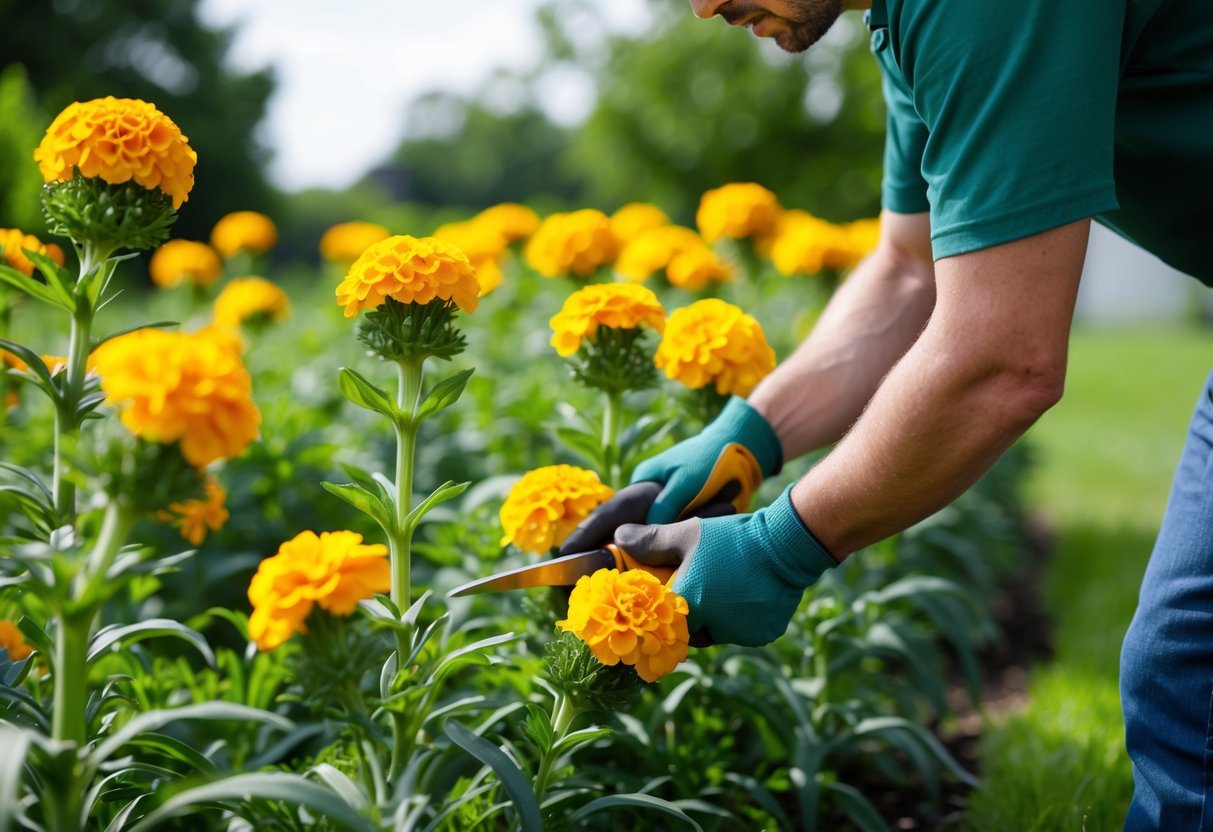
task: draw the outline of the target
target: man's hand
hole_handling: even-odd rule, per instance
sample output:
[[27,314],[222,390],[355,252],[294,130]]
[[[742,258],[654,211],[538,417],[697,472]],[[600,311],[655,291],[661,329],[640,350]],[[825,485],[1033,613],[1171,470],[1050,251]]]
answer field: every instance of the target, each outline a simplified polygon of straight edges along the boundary
[[669,525],[623,525],[616,531],[614,542],[640,561],[651,565],[678,566],[672,589],[687,599],[690,609],[688,624],[694,643],[730,643],[757,647],[782,636],[806,588],[816,582],[823,572],[837,564],[807,529],[791,504],[788,488],[773,504],[751,514],[705,519],[697,518]]

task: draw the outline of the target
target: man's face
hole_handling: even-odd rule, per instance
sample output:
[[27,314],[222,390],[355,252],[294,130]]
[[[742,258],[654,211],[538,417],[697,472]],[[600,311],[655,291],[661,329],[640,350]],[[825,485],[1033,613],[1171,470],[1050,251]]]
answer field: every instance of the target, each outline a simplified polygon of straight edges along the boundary
[[704,19],[720,14],[730,25],[747,25],[756,36],[773,38],[779,47],[789,52],[802,52],[820,39],[840,16],[846,4],[846,0],[690,0],[694,13]]

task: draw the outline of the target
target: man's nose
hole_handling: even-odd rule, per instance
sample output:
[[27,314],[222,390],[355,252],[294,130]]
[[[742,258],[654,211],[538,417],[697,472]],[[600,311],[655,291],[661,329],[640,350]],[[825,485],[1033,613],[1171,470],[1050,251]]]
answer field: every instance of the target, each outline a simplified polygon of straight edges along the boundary
[[707,19],[715,16],[720,8],[726,4],[730,0],[690,0],[693,11],[696,16],[702,19]]

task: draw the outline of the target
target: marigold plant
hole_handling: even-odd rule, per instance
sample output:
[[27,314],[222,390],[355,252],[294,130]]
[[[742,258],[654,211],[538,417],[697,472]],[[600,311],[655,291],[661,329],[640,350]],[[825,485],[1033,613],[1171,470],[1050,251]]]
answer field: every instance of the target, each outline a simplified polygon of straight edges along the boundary
[[362,221],[352,221],[337,224],[326,230],[322,236],[319,245],[320,254],[326,261],[346,265],[352,263],[370,246],[391,236],[389,230],[380,225]]
[[648,230],[669,225],[670,221],[668,215],[657,206],[650,203],[627,203],[610,216],[612,227],[616,236],[625,244],[638,235]]
[[634,284],[594,284],[582,288],[570,295],[559,312],[549,321],[553,332],[551,343],[562,357],[569,357],[578,351],[584,339],[593,339],[598,328],[602,326],[614,329],[633,329],[645,325],[660,333],[665,327],[665,311],[656,295],[645,287]]
[[580,578],[571,593],[567,618],[556,623],[559,629],[573,633],[587,644],[595,657],[604,665],[611,666],[621,663],[634,666],[638,675],[647,682],[653,682],[674,670],[676,666],[687,658],[689,638],[687,619],[689,608],[686,601],[652,574],[640,569],[621,572],[614,569],[600,569],[592,575]]
[[774,351],[768,344],[760,324],[739,308],[720,299],[704,299],[674,311],[669,317],[664,334],[655,356],[655,364],[671,379],[675,379],[691,389],[699,389],[711,383],[721,395],[748,395],[763,377],[773,370],[776,362]]
[[306,619],[315,606],[339,616],[347,616],[353,613],[358,603],[390,589],[390,569],[387,546],[379,544],[364,545],[362,535],[351,531],[321,532],[304,531],[291,540],[283,543],[275,555],[262,561],[248,588],[248,598],[253,608],[249,623],[249,638],[263,651],[275,649],[296,632],[306,632]]
[[275,223],[266,215],[253,211],[237,211],[226,215],[219,220],[213,228],[211,234],[211,244],[221,255],[224,259],[230,259],[242,252],[248,252],[255,255],[269,251],[278,241],[278,232]]
[[0,228],[0,248],[3,254],[3,262],[27,276],[32,276],[35,266],[25,252],[30,251],[48,256],[59,265],[65,265],[64,251],[54,243],[44,244],[36,237],[11,228]]
[[184,281],[196,286],[208,286],[214,283],[222,273],[222,263],[218,254],[213,248],[205,243],[181,239],[174,239],[159,247],[152,255],[149,265],[150,276],[156,285],[163,288],[174,288]]
[[619,243],[608,216],[594,209],[584,209],[568,213],[553,214],[545,219],[528,242],[524,252],[525,259],[534,270],[547,277],[571,276],[586,277],[613,261],[618,253]]
[[524,475],[510,490],[500,510],[500,520],[505,533],[501,539],[501,546],[512,544],[525,551],[543,554],[562,544],[575,527],[599,505],[614,495],[614,490],[600,481],[596,472],[560,463],[535,469]]
[[20,630],[12,621],[0,619],[0,649],[6,650],[10,661],[20,661],[26,659],[33,653],[33,649],[26,643]]
[[186,201],[193,186],[197,156],[176,124],[153,105],[142,100],[107,97],[84,102],[75,102],[62,111],[52,123],[34,154],[45,182],[68,181],[76,169],[86,178],[99,178],[112,185],[133,181],[147,190],[159,190],[171,197],[174,209]]
[[474,217],[473,222],[493,230],[509,243],[531,237],[540,225],[540,218],[530,207],[517,203],[501,203],[485,209]]
[[702,236],[710,244],[724,238],[755,238],[760,241],[770,237],[774,232],[782,209],[775,194],[766,188],[755,183],[732,183],[703,193],[696,215],[696,222]]
[[405,304],[413,302],[427,304],[436,298],[452,302],[469,314],[476,309],[480,290],[473,266],[466,255],[457,246],[432,237],[416,238],[399,234],[375,244],[366,250],[351,266],[347,275],[336,290],[337,302],[344,307],[346,318],[355,317],[360,310],[377,308],[389,297]]
[[121,421],[133,434],[153,443],[179,442],[184,459],[199,468],[219,459],[234,457],[257,437],[260,414],[251,397],[251,379],[231,341],[206,333],[191,334],[142,329],[109,340],[95,350],[95,365],[107,403],[119,409]]
[[213,321],[217,327],[236,328],[245,323],[257,320],[277,321],[290,314],[290,305],[286,293],[271,281],[258,277],[247,277],[230,281],[224,287],[213,304]]
[[204,498],[187,500],[171,503],[168,508],[157,513],[157,518],[179,529],[182,537],[192,545],[199,546],[204,542],[208,532],[218,531],[226,523],[230,516],[225,504],[227,492],[214,477],[208,476],[204,483]]

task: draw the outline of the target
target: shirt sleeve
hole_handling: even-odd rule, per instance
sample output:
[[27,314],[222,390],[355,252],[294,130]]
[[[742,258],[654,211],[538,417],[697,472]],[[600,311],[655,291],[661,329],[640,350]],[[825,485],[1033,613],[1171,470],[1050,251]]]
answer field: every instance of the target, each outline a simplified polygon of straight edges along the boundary
[[[882,194],[882,209],[906,215],[928,211],[927,184],[921,172],[921,162],[927,138],[926,128],[915,111],[910,92],[895,67],[890,66],[888,52],[883,43],[875,50],[882,74],[882,89],[887,109],[886,134],[883,165]],[[873,36],[882,39],[888,33],[879,29]]]
[[1125,0],[905,0],[889,40],[926,134],[920,159],[930,210],[934,256],[938,259],[1008,242],[1117,208],[1113,172],[1114,129]]

